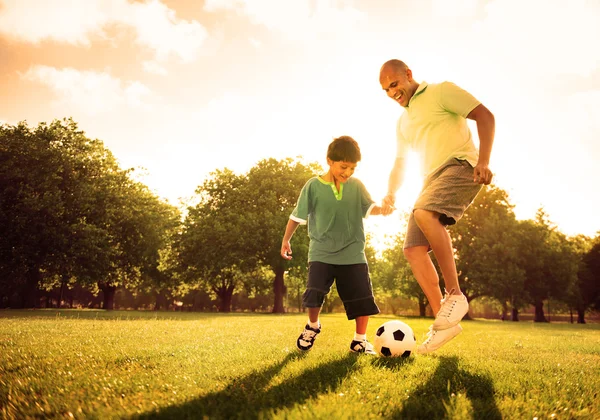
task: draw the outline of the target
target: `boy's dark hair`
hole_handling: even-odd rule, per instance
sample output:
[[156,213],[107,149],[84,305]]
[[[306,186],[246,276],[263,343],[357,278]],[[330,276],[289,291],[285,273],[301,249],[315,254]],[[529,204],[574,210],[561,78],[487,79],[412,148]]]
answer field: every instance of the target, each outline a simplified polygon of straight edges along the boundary
[[361,160],[361,152],[358,144],[351,136],[341,136],[334,139],[329,145],[326,157],[335,162],[343,161],[345,162],[356,163]]

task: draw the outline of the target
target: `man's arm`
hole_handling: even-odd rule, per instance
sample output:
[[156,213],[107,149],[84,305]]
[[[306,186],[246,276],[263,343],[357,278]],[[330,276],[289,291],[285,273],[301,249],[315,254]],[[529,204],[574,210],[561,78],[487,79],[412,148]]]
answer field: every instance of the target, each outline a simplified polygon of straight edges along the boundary
[[395,202],[395,197],[396,193],[402,185],[404,178],[404,158],[396,158],[392,169],[390,173],[388,184],[388,191],[387,195],[383,198],[383,209],[382,214],[389,214],[393,210]]
[[495,132],[495,120],[494,115],[482,104],[481,103],[468,114],[467,118],[471,119],[476,121],[478,135],[480,143],[479,150],[479,159],[477,164],[474,169],[474,182],[487,185],[491,183],[493,175],[489,167],[491,153]]

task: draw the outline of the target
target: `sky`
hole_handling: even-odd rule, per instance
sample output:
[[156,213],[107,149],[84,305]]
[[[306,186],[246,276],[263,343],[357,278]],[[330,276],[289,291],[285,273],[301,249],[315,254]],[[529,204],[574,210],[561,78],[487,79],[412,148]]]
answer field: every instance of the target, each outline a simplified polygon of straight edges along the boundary
[[[187,202],[212,171],[228,168],[242,174],[265,158],[297,157],[326,166],[325,153],[331,139],[348,134],[360,142],[363,158],[355,172],[378,202],[384,197],[395,154],[395,125],[403,109],[384,94],[378,80],[380,66],[391,57],[406,61],[418,83],[452,81],[477,97],[496,117],[496,135],[490,164],[496,185],[507,191],[518,219],[533,218],[541,206],[564,234],[594,236],[600,229],[600,47],[600,0],[377,0],[0,0],[0,123],[12,125],[24,120],[31,126],[71,116],[88,137],[102,140],[125,168],[140,168],[138,177],[158,195],[176,205]],[[416,167],[411,163],[405,185],[398,193],[398,208],[408,210],[421,186]],[[399,214],[369,222],[368,228],[378,235],[399,230]],[[476,126],[469,121],[477,145]]]

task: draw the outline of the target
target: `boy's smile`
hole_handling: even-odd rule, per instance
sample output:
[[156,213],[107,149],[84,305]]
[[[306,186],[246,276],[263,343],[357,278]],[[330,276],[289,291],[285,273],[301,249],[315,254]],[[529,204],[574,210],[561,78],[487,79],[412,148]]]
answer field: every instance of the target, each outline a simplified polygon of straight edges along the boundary
[[335,182],[335,184],[347,182],[349,178],[353,175],[355,170],[357,166],[357,163],[348,162],[344,161],[331,161],[330,159],[326,159],[330,167],[329,173],[331,177],[330,182]]

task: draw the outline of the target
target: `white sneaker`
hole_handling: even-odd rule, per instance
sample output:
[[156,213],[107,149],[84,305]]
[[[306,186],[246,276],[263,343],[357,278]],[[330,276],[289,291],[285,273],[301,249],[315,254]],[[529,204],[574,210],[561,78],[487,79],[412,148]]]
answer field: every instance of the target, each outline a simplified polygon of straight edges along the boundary
[[350,345],[350,351],[356,353],[361,353],[373,355],[376,355],[377,353],[374,348],[372,344],[365,340],[363,341],[353,340]]
[[311,349],[313,345],[317,335],[321,332],[321,326],[319,323],[319,327],[315,329],[310,327],[307,323],[303,331],[300,335],[297,340],[297,348],[302,351],[306,351]]
[[469,306],[467,299],[463,294],[457,295],[446,293],[441,302],[441,308],[437,315],[433,324],[433,329],[438,330],[442,330],[450,328],[458,324],[468,312]]
[[417,354],[426,354],[432,352],[436,350],[462,332],[462,327],[458,324],[454,326],[443,330],[436,330],[431,327],[427,335],[427,339],[423,343],[417,347]]

